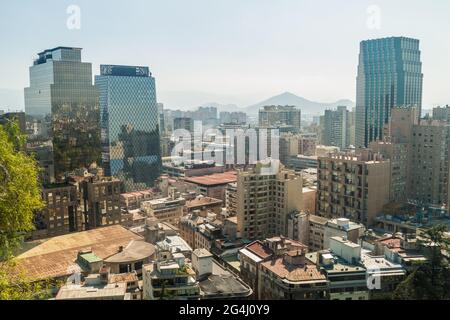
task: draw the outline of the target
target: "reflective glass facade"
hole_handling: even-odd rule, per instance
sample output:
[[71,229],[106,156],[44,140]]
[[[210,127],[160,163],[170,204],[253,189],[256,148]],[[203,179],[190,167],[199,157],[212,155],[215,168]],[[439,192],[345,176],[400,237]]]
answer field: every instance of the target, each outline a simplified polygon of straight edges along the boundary
[[417,107],[420,115],[422,104],[422,87],[423,79],[421,57],[421,53],[419,49],[419,40],[402,37],[392,37],[361,42],[360,49],[357,83],[355,138],[357,147],[367,147],[371,141],[383,138],[383,126],[388,122],[392,107]]
[[147,67],[101,65],[101,74],[94,79],[100,93],[102,144],[102,160],[105,174],[117,177],[123,181],[126,191],[134,191],[144,189],[153,186],[155,180],[160,174],[161,163],[158,106],[156,100],[155,81]]
[[30,68],[30,87],[25,88],[25,108],[27,114],[40,117],[50,116],[51,120],[50,136],[53,146],[55,176],[57,180],[61,180],[65,173],[72,170],[88,166],[93,163],[100,163],[101,157],[100,132],[100,115],[98,91],[92,83],[92,67],[90,63],[81,62],[81,48],[76,48],[59,47],[54,49],[47,50],[38,54],[38,58]]

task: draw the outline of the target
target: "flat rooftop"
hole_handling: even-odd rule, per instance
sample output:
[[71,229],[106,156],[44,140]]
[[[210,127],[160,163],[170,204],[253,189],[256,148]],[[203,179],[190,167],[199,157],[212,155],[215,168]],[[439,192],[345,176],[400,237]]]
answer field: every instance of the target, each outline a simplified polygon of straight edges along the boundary
[[237,181],[237,172],[235,171],[228,171],[230,172],[219,173],[208,175],[192,177],[185,177],[184,179],[185,181],[197,184],[197,185],[212,186],[222,185],[235,182]]
[[199,196],[192,200],[186,202],[186,207],[188,208],[192,208],[210,205],[218,205],[222,204],[223,201],[222,200],[209,197],[207,197]]
[[61,288],[56,296],[56,300],[82,300],[105,299],[123,299],[125,295],[127,287],[126,283],[122,282],[112,284],[108,284],[104,286],[96,286],[70,285],[66,285]]
[[233,297],[238,296],[243,297],[248,296],[252,294],[252,290],[248,286],[235,276],[227,270],[219,265],[216,261],[213,261],[212,275],[209,275],[205,280],[199,281],[199,285],[201,290],[202,295],[209,296],[216,296],[217,298],[226,297]]

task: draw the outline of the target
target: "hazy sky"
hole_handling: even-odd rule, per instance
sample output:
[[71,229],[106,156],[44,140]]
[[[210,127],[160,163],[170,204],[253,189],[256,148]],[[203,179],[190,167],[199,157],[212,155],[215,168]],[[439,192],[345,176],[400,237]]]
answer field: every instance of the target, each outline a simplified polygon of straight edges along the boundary
[[[39,51],[58,46],[75,46],[83,48],[83,60],[93,63],[94,74],[99,73],[99,64],[148,65],[156,79],[158,100],[168,107],[194,107],[206,102],[233,103],[244,106],[258,102],[273,95],[288,91],[315,101],[328,102],[343,98],[355,100],[356,72],[360,40],[389,36],[408,36],[420,39],[424,74],[424,108],[440,104],[450,103],[449,73],[450,69],[450,0],[397,0],[393,1],[337,0],[320,1],[292,0],[132,0],[122,1],[106,0],[72,1],[50,0],[26,0],[12,1],[0,0],[0,89],[22,90],[28,83],[28,68]],[[65,25],[69,16],[66,11],[69,5],[78,5],[81,11],[81,30],[71,30]],[[381,10],[379,29],[367,26],[378,24],[366,10],[374,5]]]

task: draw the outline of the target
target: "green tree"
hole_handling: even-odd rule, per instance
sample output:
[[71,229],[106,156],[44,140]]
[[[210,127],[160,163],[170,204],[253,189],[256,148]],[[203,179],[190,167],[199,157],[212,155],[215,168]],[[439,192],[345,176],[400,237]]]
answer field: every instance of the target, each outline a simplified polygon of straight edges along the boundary
[[8,121],[4,126],[0,125],[0,296],[0,300],[25,299],[39,299],[47,296],[47,292],[45,282],[35,282],[28,279],[25,273],[20,269],[19,262],[13,259],[12,252],[20,243],[25,233],[33,229],[33,218],[35,210],[40,209],[43,205],[40,194],[41,190],[38,181],[38,167],[36,161],[25,152],[25,138],[20,132],[18,124],[14,121]]
[[393,295],[393,299],[408,300],[437,300],[450,299],[450,271],[448,263],[442,252],[448,252],[450,241],[445,233],[449,230],[446,225],[437,225],[428,229],[419,236],[419,241],[425,250],[428,259],[427,263],[422,264],[407,277],[396,289]]
[[20,132],[18,124],[14,121],[10,121],[5,125],[0,127],[0,260],[5,260],[20,241],[23,235],[27,232],[33,229],[33,220],[34,212],[42,207],[41,192],[38,180],[39,169],[34,158],[26,154],[25,149],[25,138]]

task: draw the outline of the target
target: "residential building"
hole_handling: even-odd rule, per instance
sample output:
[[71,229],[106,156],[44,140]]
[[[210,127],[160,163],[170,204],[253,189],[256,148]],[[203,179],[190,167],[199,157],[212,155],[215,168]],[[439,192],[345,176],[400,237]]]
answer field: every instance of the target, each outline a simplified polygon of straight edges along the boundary
[[239,250],[240,270],[240,275],[243,280],[253,289],[253,298],[257,298],[258,288],[259,287],[258,282],[259,278],[260,264],[265,261],[269,261],[275,253],[260,240],[256,240]]
[[102,137],[102,159],[105,175],[117,177],[124,182],[124,187],[127,192],[147,189],[153,185],[161,170],[160,137],[160,131],[159,114],[156,99],[155,81],[148,67],[107,65],[100,65],[100,75],[95,77],[95,83],[98,88],[100,95],[101,121]]
[[318,176],[318,207],[317,205],[318,215],[329,218],[347,218],[365,225],[369,225],[373,223],[376,215],[380,213],[383,206],[389,202],[390,196],[390,160],[384,160],[381,155],[370,152],[370,150],[363,150],[356,154],[331,154],[326,157],[319,157]]
[[228,215],[232,217],[237,215],[237,182],[233,183],[231,183],[227,184],[226,191],[226,208]]
[[357,81],[356,116],[355,122],[356,126],[356,147],[367,147],[372,140],[383,140],[383,127],[389,120],[391,109],[395,107],[417,107],[420,115],[422,106],[422,87],[423,79],[421,57],[421,52],[419,46],[419,40],[403,37],[392,37],[380,39],[361,41]]
[[306,250],[295,250],[286,252],[282,255],[260,264],[258,287],[258,300],[325,300],[329,298],[329,282],[321,270],[315,265],[307,263],[306,256]]
[[158,193],[151,189],[147,190],[143,190],[134,192],[122,193],[120,196],[120,207],[126,211],[135,210],[140,208],[142,202],[152,200],[158,197],[159,195]]
[[296,156],[299,154],[300,137],[299,135],[295,135],[291,133],[285,133],[280,136],[279,145],[279,158],[282,164],[287,165],[288,165],[288,161],[291,157]]
[[155,262],[143,266],[143,300],[156,300],[170,297],[171,300],[190,300],[188,299],[198,300],[200,295],[200,289],[198,281],[196,279],[196,274],[186,262],[186,258],[180,253],[174,253],[163,251],[158,253],[158,257]]
[[324,228],[324,240],[323,245],[324,249],[332,248],[330,244],[332,238],[339,237],[347,240],[354,243],[359,243],[360,238],[364,235],[365,229],[364,225],[350,221],[349,219],[343,218],[339,218],[335,219],[328,220]]
[[313,133],[303,133],[300,135],[299,146],[299,154],[306,156],[311,156],[315,155],[316,145],[317,147],[318,141],[317,134]]
[[422,120],[419,125],[414,125],[411,139],[412,149],[410,161],[411,169],[411,180],[409,186],[409,192],[410,198],[426,205],[443,206],[448,207],[450,203],[450,186],[449,182],[450,174],[450,168],[448,159],[450,140],[450,126],[447,122],[428,120]]
[[208,211],[216,213],[219,217],[222,210],[222,200],[217,199],[213,198],[207,197],[201,195],[199,196],[198,196],[194,199],[187,201],[186,200],[185,208],[185,212],[188,213],[199,210],[202,211]]
[[321,135],[321,144],[328,146],[336,146],[343,150],[347,148],[350,144],[349,112],[345,106],[340,106],[335,110],[325,110],[324,114],[321,118],[321,124],[320,124],[322,132]]
[[120,196],[123,191],[123,182],[113,177],[89,176],[86,177],[71,177],[70,180],[72,184],[76,185],[80,194],[81,209],[82,209],[84,218],[83,220],[84,226],[83,224],[84,229],[92,229],[108,225],[119,224],[122,222],[122,213],[120,205]]
[[172,197],[162,198],[141,202],[141,208],[148,216],[152,216],[158,219],[159,222],[167,222],[172,224],[177,225],[180,219],[183,215],[183,209],[186,202],[185,198],[179,197],[174,196]]
[[81,48],[59,47],[41,52],[30,68],[30,86],[25,89],[25,108],[26,114],[42,118],[51,115],[49,135],[53,145],[53,151],[55,178],[58,182],[63,180],[66,172],[83,167],[88,167],[93,163],[100,163],[101,157],[99,96],[98,90],[92,83],[92,67],[90,63],[82,62],[81,57]]
[[69,233],[83,230],[82,220],[82,214],[78,200],[77,189],[75,186],[68,184],[55,184],[53,185],[47,185],[42,191],[41,196],[44,203],[44,208],[35,213],[34,218],[34,223],[35,229],[31,234],[31,239],[36,239],[45,238],[67,234]]
[[312,263],[318,265],[325,275],[329,282],[329,300],[369,300],[369,291],[366,278],[366,270],[360,262],[360,256],[351,257],[350,261],[345,260],[330,250],[324,250],[319,252],[309,253],[305,256]]
[[296,174],[294,171],[285,169],[278,160],[270,160],[265,162],[258,162],[254,168],[238,171],[237,190],[237,206],[238,230],[243,238],[252,240],[287,234],[287,217],[289,213],[296,209],[301,211],[302,197],[302,181],[301,176]]

